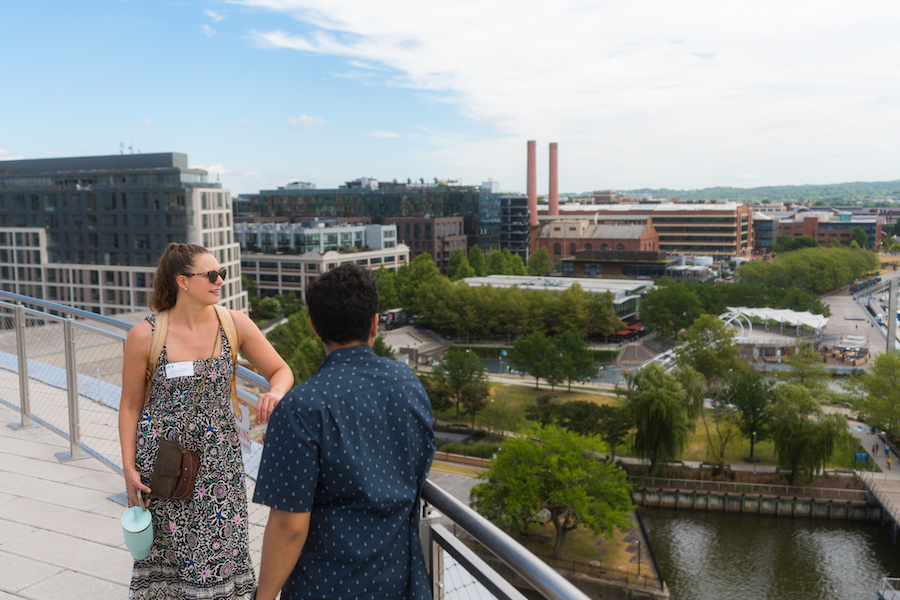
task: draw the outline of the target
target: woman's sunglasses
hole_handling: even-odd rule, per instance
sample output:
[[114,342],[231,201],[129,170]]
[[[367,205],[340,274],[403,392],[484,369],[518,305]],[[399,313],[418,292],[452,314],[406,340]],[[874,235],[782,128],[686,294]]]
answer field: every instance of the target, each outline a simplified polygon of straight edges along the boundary
[[222,269],[198,273],[184,273],[183,276],[206,276],[210,283],[215,284],[220,276],[224,280],[226,277],[227,272],[225,268],[220,268]]

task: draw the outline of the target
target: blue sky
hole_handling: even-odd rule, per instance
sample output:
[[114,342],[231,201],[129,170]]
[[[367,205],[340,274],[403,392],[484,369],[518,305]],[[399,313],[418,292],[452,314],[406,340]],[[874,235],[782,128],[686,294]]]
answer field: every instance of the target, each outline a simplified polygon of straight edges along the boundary
[[781,0],[585,1],[489,0],[419,1],[349,0],[183,0],[170,2],[143,0],[11,0],[0,3],[0,83],[0,159],[99,155],[126,152],[185,152],[191,165],[204,167],[235,193],[250,193],[302,179],[327,188],[363,176],[381,179],[460,179],[466,185],[497,179],[503,191],[524,192],[526,141],[538,141],[538,193],[546,193],[548,143],[559,143],[560,191],[573,193],[598,189],[738,187],[900,179],[900,2],[890,1]]

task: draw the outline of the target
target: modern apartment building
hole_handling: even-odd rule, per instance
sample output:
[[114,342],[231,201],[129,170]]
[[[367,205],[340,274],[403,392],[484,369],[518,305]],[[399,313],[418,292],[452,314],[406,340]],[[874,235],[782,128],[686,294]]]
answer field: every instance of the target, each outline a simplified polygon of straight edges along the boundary
[[849,245],[851,241],[853,232],[859,227],[865,231],[868,239],[868,247],[876,248],[881,244],[883,216],[873,215],[855,215],[840,209],[804,209],[798,210],[792,217],[780,219],[778,234],[787,234],[796,238],[802,235],[811,236],[818,241],[820,245],[828,245],[836,241],[843,245]]
[[59,302],[100,314],[109,315],[146,309],[156,264],[165,246],[171,242],[200,244],[209,249],[229,272],[222,289],[223,304],[238,310],[247,310],[247,297],[240,284],[240,249],[233,239],[231,194],[217,183],[207,182],[207,171],[188,167],[187,154],[161,153],[30,160],[0,161],[0,289]]
[[530,255],[530,219],[528,207],[528,197],[521,195],[505,195],[501,197],[500,212],[500,238],[501,248],[508,248],[512,254],[518,254],[526,264]]
[[385,217],[385,223],[396,227],[398,239],[410,249],[411,260],[420,254],[427,253],[431,255],[435,265],[442,273],[446,271],[451,254],[459,248],[467,256],[467,237],[464,232],[464,219],[460,216],[452,217]]
[[295,223],[277,222],[240,222],[235,224],[235,240],[240,244],[243,251],[260,252],[270,254],[278,253],[299,254],[316,251],[320,252],[356,249],[371,249],[375,250],[396,248],[398,243],[397,227],[393,225],[358,225],[326,220],[314,220]]
[[391,271],[409,262],[409,248],[402,243],[394,247],[375,250],[352,252],[339,252],[332,249],[324,252],[313,251],[302,254],[267,254],[246,252],[242,255],[241,264],[243,274],[256,282],[261,296],[270,296],[292,292],[305,299],[305,289],[317,276],[342,264],[354,263],[376,270],[382,267]]
[[500,194],[484,192],[477,186],[440,186],[379,182],[367,179],[364,187],[359,180],[347,183],[347,187],[332,189],[296,189],[280,188],[243,196],[247,200],[241,204],[241,213],[256,218],[285,217],[292,220],[317,218],[326,219],[357,217],[371,217],[375,223],[385,223],[388,217],[407,217],[426,218],[463,217],[463,232],[469,246],[477,243],[483,252],[501,249],[500,238]]

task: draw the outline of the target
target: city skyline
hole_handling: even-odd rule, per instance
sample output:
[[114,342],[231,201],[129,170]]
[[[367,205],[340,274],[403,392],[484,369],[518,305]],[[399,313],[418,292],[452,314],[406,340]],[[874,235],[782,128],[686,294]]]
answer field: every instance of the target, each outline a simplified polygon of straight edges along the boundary
[[391,181],[449,179],[473,186],[493,178],[504,192],[525,193],[526,140],[537,140],[538,193],[548,191],[548,143],[559,142],[559,183],[564,194],[600,189],[739,187],[896,180],[897,149],[892,134],[900,123],[900,79],[897,72],[899,5],[887,2],[819,2],[812,12],[805,3],[765,1],[738,7],[694,0],[676,5],[648,0],[631,4],[560,2],[551,7],[533,2],[435,3],[281,0],[190,0],[174,3],[116,0],[90,0],[75,4],[4,3],[0,18],[8,25],[0,45],[6,62],[0,159],[66,157],[127,153],[182,152],[234,193],[252,193],[301,179],[325,189],[362,176]]

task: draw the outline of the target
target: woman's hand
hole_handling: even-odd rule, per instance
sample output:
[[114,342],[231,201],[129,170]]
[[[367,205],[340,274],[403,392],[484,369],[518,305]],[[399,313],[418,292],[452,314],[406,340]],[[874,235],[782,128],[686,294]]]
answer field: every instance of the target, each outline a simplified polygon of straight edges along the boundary
[[136,469],[125,469],[125,478],[129,507],[138,505],[137,489],[143,493],[143,498],[145,502],[145,507],[149,505],[150,497],[149,499],[150,488],[142,483],[140,476]]
[[280,394],[268,392],[260,395],[257,401],[256,412],[256,422],[260,424],[264,424],[268,423],[270,417],[277,403],[280,401],[284,394]]

